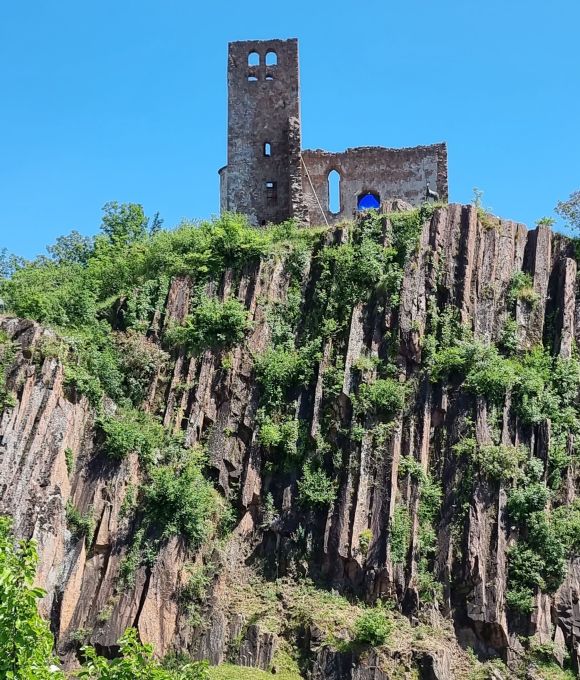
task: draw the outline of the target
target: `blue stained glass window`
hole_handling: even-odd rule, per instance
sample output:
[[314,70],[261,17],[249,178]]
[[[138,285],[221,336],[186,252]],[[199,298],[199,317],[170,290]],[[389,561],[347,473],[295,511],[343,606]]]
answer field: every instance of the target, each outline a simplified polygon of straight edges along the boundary
[[380,208],[380,198],[378,195],[371,192],[367,192],[358,196],[357,209],[361,211],[363,210],[376,209]]

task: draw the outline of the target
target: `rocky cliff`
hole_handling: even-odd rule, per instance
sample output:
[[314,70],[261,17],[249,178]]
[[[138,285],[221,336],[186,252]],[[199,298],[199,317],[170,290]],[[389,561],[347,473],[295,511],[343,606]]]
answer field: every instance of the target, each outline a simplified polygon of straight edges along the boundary
[[[11,351],[6,367],[7,398],[0,419],[0,510],[13,516],[16,533],[37,539],[41,558],[37,582],[48,591],[42,606],[56,636],[59,655],[72,665],[80,643],[88,640],[107,656],[115,653],[117,639],[130,625],[162,655],[176,649],[210,661],[279,669],[292,656],[306,678],[396,678],[541,677],[543,662],[579,667],[580,573],[576,461],[578,374],[574,348],[578,339],[576,261],[571,243],[542,225],[529,232],[523,225],[485,215],[474,206],[449,205],[415,212],[395,202],[388,213],[312,235],[307,243],[256,256],[203,281],[185,271],[171,278],[163,306],[150,308],[140,329],[142,341],[167,355],[149,376],[139,407],[184,441],[185,448],[202,447],[207,457],[205,473],[229,505],[230,528],[192,548],[180,535],[158,537],[154,556],[135,542],[142,516],[138,499],[147,474],[137,450],[119,458],[110,455],[102,412],[116,414],[117,405],[106,396],[100,410],[67,378],[66,361],[53,348],[61,336],[39,323],[5,314],[0,325]],[[242,342],[195,350],[168,340],[195,310],[201,292],[210,299],[240,301],[249,315]],[[368,605],[386,602],[394,628],[387,643],[374,647],[352,644],[352,623]],[[126,301],[118,299],[110,322],[116,334],[128,335]]]

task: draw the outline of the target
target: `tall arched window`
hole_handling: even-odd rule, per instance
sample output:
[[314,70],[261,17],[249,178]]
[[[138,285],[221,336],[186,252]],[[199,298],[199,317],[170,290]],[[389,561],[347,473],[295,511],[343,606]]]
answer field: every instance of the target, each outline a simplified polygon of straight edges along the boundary
[[339,171],[333,170],[328,173],[328,203],[329,211],[334,214],[337,214],[341,212],[340,184],[341,178]]
[[268,51],[265,56],[265,60],[266,66],[276,66],[278,62],[277,53],[273,51]]
[[260,57],[259,53],[253,51],[248,54],[248,66],[258,66],[260,63]]

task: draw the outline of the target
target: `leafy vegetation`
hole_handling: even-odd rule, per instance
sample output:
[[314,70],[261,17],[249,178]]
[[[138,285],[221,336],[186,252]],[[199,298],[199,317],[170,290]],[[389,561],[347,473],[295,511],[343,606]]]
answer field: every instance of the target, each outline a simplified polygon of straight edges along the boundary
[[257,379],[262,388],[263,394],[263,401],[271,408],[278,407],[283,404],[290,390],[306,384],[312,376],[313,366],[317,353],[316,349],[310,344],[300,349],[288,348],[283,346],[270,348],[255,358],[255,369]]
[[226,350],[242,342],[246,333],[250,328],[247,311],[237,299],[231,299],[224,302],[202,296],[200,300],[195,303],[193,313],[187,317],[183,325],[176,326],[167,333],[167,340],[170,345],[183,347],[191,354],[198,354],[207,349],[220,350]]
[[454,446],[455,452],[461,455],[467,455],[476,466],[482,474],[493,480],[508,481],[519,477],[521,465],[526,458],[526,451],[521,447],[516,447],[508,445],[498,445],[492,444],[478,445],[474,437],[469,437]]
[[299,492],[299,499],[305,506],[314,507],[325,507],[329,505],[334,501],[336,494],[336,484],[329,477],[323,469],[314,467],[310,464],[306,464],[303,469],[303,478],[298,482]]
[[47,624],[40,617],[37,610],[37,601],[45,595],[42,590],[33,586],[36,574],[37,555],[35,544],[29,541],[15,541],[12,535],[10,521],[4,517],[0,517],[0,677],[24,680],[43,680],[64,678],[63,674],[59,672],[53,652],[53,640]]
[[87,645],[81,649],[85,658],[82,669],[76,673],[76,677],[87,680],[91,679],[98,680],[208,680],[209,676],[206,663],[194,662],[185,663],[175,670],[167,670],[153,657],[153,649],[151,645],[139,643],[136,630],[129,628],[119,640],[119,656],[110,661],[99,655],[93,647]]
[[107,455],[117,460],[121,460],[131,453],[137,453],[142,461],[151,462],[155,453],[163,444],[165,440],[165,432],[162,426],[147,413],[133,409],[124,409],[113,415],[100,417],[99,425],[105,437],[104,446]]
[[369,384],[365,383],[361,384],[355,401],[357,410],[362,413],[373,413],[382,418],[392,418],[398,414],[403,407],[405,398],[405,390],[403,385],[390,377],[385,379],[379,379]]
[[146,519],[151,525],[161,527],[164,539],[173,535],[182,535],[192,548],[198,547],[210,534],[213,528],[218,522],[221,506],[217,493],[202,474],[204,459],[196,449],[188,451],[184,450],[182,457],[157,466],[151,470],[149,482],[143,487],[143,503]]
[[389,638],[393,628],[393,623],[384,608],[380,606],[365,609],[355,622],[354,629],[354,640],[356,643],[369,645],[375,647],[385,644]]
[[95,528],[95,521],[91,507],[84,515],[74,506],[71,501],[68,501],[66,508],[66,516],[67,526],[74,539],[79,539],[84,537],[87,548],[91,546]]
[[406,559],[410,541],[411,523],[410,517],[407,508],[403,506],[397,505],[391,522],[389,538],[391,560],[395,563],[403,563]]
[[518,271],[511,278],[507,293],[507,298],[510,303],[514,304],[518,301],[522,301],[534,307],[539,301],[539,294],[534,290],[532,276],[526,272]]
[[14,401],[13,395],[8,387],[8,372],[13,363],[16,356],[16,349],[14,344],[3,331],[0,331],[0,411],[5,407],[13,405]]
[[555,209],[556,213],[564,219],[569,227],[576,230],[580,230],[580,190],[578,190],[571,193],[571,194],[567,200],[558,202],[558,203]]

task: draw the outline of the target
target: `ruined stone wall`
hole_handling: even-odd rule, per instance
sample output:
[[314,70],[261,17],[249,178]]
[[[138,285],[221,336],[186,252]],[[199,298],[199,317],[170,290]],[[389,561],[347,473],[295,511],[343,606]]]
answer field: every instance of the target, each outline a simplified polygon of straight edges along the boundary
[[[296,178],[292,176],[292,167],[299,163],[300,132],[298,46],[296,38],[291,40],[245,41],[230,43],[228,61],[228,152],[227,167],[220,169],[222,209],[246,214],[254,225],[285,221],[295,213],[292,202],[297,190]],[[259,65],[250,66],[248,59],[251,53],[259,54]],[[267,53],[275,53],[277,63],[270,66],[266,64]],[[264,144],[270,144],[270,156],[264,154]],[[290,134],[290,119],[297,121]]]
[[[309,173],[304,172],[303,178],[304,196],[311,224],[325,224],[325,219],[331,224],[352,218],[357,208],[357,199],[360,194],[368,192],[378,193],[382,203],[395,198],[401,199],[417,207],[425,201],[427,184],[438,193],[441,200],[446,200],[448,195],[447,174],[447,147],[444,143],[433,145],[399,149],[391,149],[380,147],[364,147],[348,149],[344,152],[334,153],[321,150],[306,150],[301,153]],[[336,213],[330,212],[329,203],[328,176],[333,169],[340,174],[340,210]]]

